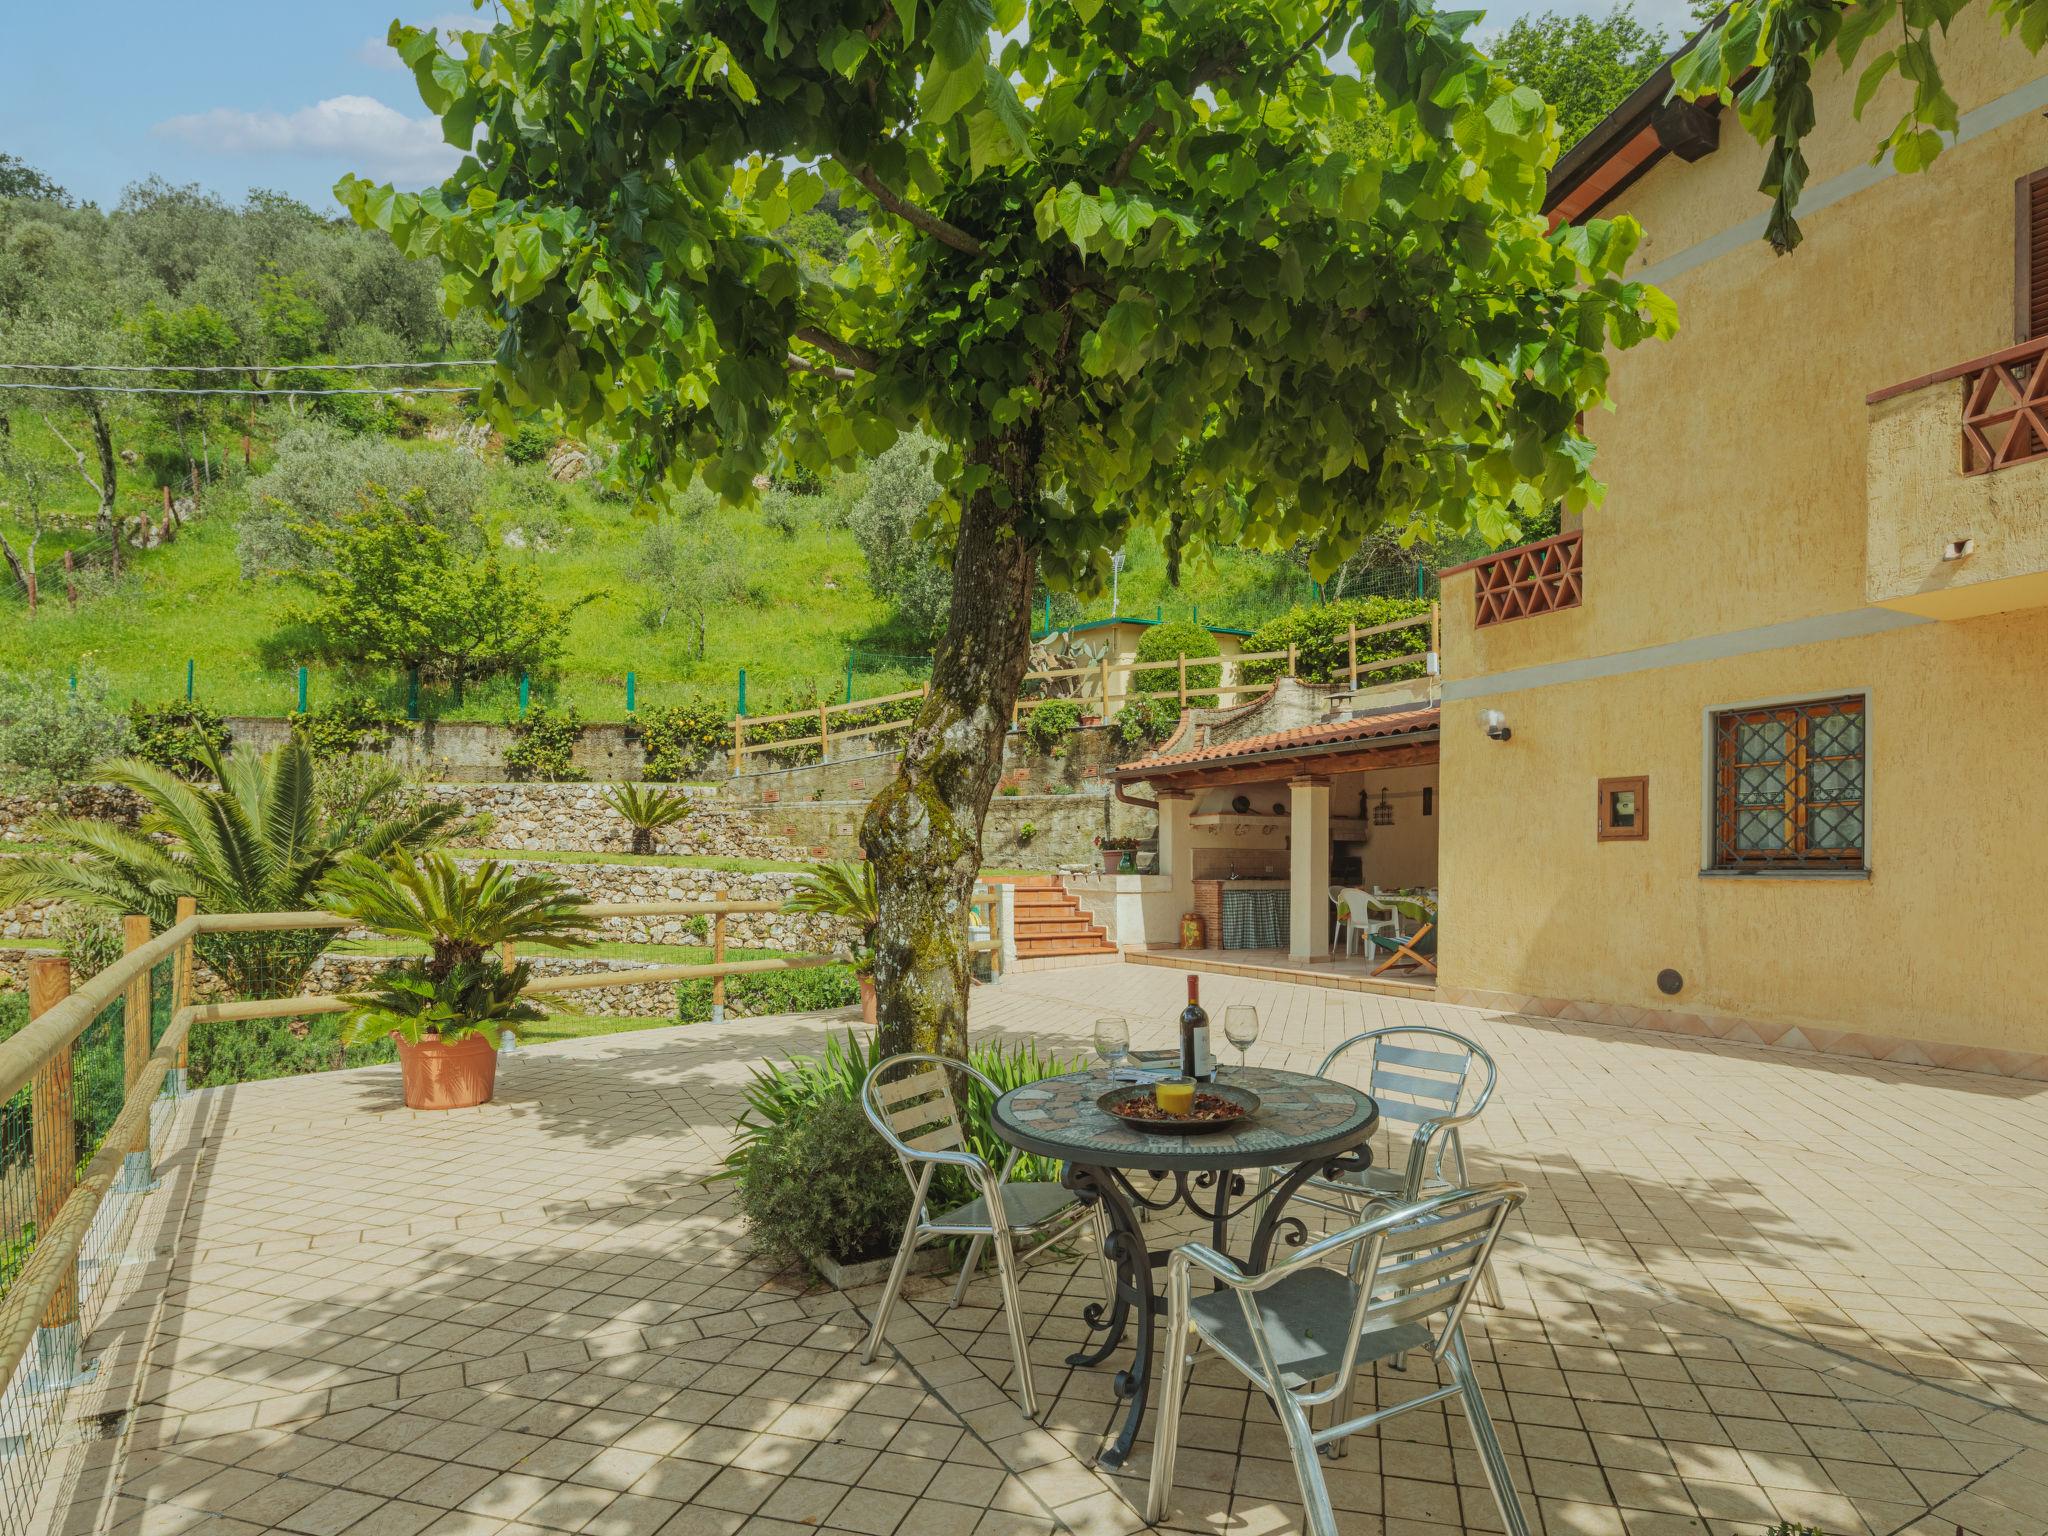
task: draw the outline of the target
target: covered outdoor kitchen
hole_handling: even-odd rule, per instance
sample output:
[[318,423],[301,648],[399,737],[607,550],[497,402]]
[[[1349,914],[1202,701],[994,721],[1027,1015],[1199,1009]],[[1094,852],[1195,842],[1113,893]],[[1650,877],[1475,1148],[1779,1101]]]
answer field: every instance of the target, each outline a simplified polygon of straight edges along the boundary
[[[1335,932],[1340,893],[1434,892],[1437,884],[1438,710],[1411,705],[1221,741],[1187,740],[1202,733],[1186,729],[1154,754],[1118,767],[1115,792],[1126,801],[1158,806],[1157,869],[1069,884],[1134,958],[1201,954],[1206,969],[1231,960],[1372,974],[1386,961],[1385,949]],[[1397,980],[1427,983],[1427,966],[1403,966]],[[1390,911],[1374,905],[1383,930]]]

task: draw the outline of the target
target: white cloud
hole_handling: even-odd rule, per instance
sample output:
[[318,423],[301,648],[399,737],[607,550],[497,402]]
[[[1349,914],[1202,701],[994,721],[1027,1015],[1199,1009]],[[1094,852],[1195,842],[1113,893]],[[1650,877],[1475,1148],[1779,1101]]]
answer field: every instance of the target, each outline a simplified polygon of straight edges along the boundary
[[345,94],[290,113],[244,111],[227,107],[172,118],[155,125],[153,133],[220,154],[279,154],[340,159],[360,174],[409,186],[437,181],[451,173],[461,154],[443,140],[439,122],[431,117],[410,117],[373,98]]

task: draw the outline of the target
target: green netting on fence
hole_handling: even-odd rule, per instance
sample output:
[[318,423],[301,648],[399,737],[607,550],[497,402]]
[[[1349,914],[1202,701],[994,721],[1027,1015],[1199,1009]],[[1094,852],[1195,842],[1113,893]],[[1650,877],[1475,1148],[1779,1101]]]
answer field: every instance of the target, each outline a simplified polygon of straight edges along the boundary
[[152,968],[151,977],[150,1042],[152,1049],[160,1043],[169,1024],[174,1005],[173,991],[177,960],[172,956],[164,959]]
[[72,1111],[74,1120],[77,1166],[82,1169],[98,1150],[121,1111],[125,1095],[124,1064],[126,1023],[126,1007],[118,998],[101,1011],[73,1043],[71,1056],[72,1078]]
[[32,1104],[30,1088],[24,1087],[0,1107],[0,1296],[5,1294],[26,1262],[34,1242],[34,1166],[32,1140]]
[[[119,1292],[122,1276],[142,1273],[130,1263],[146,1236],[139,1229],[155,1166],[171,1140],[179,1109],[166,1081],[151,1109],[142,1146],[125,1149],[121,1174],[96,1208],[76,1255],[71,1287],[58,1293],[55,1316],[47,1317],[11,1378],[0,1385],[0,1536],[21,1536],[43,1527],[42,1501],[74,1435],[65,1390],[90,1363],[91,1332]],[[58,1154],[78,1174],[102,1151],[127,1102],[127,1009],[123,997],[103,1007],[70,1044],[62,1059],[70,1075],[43,1073],[45,1135],[62,1141],[67,1087],[71,1137]],[[39,1218],[35,1150],[36,1092],[31,1082],[0,1107],[0,1296],[17,1283],[37,1251]],[[150,971],[149,1035],[152,1046],[161,1040],[171,1015],[174,963],[167,959]],[[0,1039],[26,1024],[26,1002],[18,995],[0,1000]]]

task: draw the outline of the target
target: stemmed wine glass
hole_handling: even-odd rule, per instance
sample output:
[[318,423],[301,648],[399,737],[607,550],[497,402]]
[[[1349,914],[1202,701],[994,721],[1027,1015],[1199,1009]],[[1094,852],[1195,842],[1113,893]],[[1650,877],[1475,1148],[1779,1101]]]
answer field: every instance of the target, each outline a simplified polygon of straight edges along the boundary
[[1241,1067],[1248,1066],[1248,1049],[1259,1038],[1260,1027],[1256,1007],[1248,1004],[1232,1004],[1226,1007],[1224,1014],[1224,1033],[1229,1042],[1240,1049]]
[[1113,1071],[1122,1065],[1129,1053],[1130,1036],[1128,1022],[1122,1017],[1109,1016],[1097,1019],[1094,1028],[1095,1045],[1098,1053]]

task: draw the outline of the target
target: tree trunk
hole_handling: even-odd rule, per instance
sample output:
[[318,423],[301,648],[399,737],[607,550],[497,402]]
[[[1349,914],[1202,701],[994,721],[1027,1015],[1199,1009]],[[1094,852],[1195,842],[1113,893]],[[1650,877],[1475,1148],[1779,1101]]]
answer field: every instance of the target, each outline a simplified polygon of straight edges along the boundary
[[998,506],[992,491],[1006,488],[1008,508],[1031,507],[1037,496],[1038,437],[1034,431],[1017,433],[983,446],[971,457],[991,470],[994,480],[971,497],[962,514],[955,555],[949,625],[936,650],[929,693],[906,740],[898,775],[871,802],[862,829],[863,846],[875,869],[881,911],[873,947],[883,1050],[920,1050],[965,1056],[967,1036],[968,964],[967,923],[972,890],[980,872],[982,825],[1001,772],[1004,737],[1027,664],[1036,552],[1014,532],[1011,510]]
[[88,410],[100,467],[98,525],[108,541],[110,570],[117,578],[125,567],[116,507],[118,465],[109,424],[97,396],[87,395]]
[[0,534],[0,552],[25,596],[29,615],[33,618],[36,602],[36,589],[33,567],[35,555],[35,543],[33,538],[27,547],[26,565],[4,534]]

